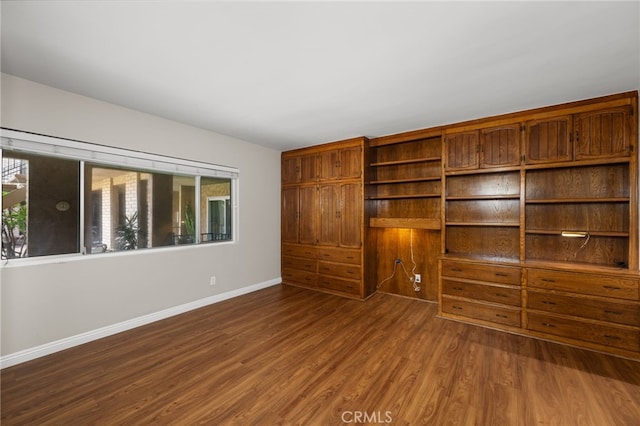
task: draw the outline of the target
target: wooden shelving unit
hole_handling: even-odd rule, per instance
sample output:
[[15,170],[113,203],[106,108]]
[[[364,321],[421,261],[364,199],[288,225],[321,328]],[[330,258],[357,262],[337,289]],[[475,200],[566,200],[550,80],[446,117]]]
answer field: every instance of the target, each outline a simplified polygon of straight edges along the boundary
[[370,209],[371,213],[369,227],[402,227],[424,229],[441,229],[439,224],[442,173],[441,166],[441,138],[437,135],[432,137],[421,138],[390,143],[382,143],[370,142],[366,200],[371,202]]
[[[495,118],[469,125],[445,130],[443,238],[443,253],[440,266],[439,299],[441,316],[462,321],[640,359],[640,286],[638,270],[638,186],[637,157],[634,151],[637,141],[637,92],[511,116],[496,121],[515,121],[500,138],[483,127],[493,128]],[[486,165],[485,138],[486,132],[493,134],[490,164]],[[514,162],[515,152],[524,153]]]
[[[384,283],[378,290],[410,297],[429,300],[437,300],[437,257],[440,252],[440,245],[442,185],[442,146],[441,133],[437,132],[414,132],[369,140],[365,195],[365,209],[369,214],[366,249],[370,275],[377,284]],[[415,270],[422,274],[422,283],[414,287],[404,272],[399,272],[391,279],[384,280],[391,275],[398,258],[409,271],[414,268],[412,264],[415,260]]]

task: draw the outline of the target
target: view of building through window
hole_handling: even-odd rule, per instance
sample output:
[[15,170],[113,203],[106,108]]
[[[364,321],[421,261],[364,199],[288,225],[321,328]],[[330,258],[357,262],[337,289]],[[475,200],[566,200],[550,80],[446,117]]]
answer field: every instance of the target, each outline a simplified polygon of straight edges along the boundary
[[[2,259],[83,252],[87,254],[232,240],[232,179],[171,174],[144,170],[128,169],[38,155],[26,154],[3,150],[2,175],[3,188],[2,215]],[[80,230],[80,215],[84,212],[84,229]],[[80,167],[84,167],[84,182],[80,181]],[[81,231],[83,235],[84,249],[80,249]],[[84,195],[84,201],[81,209],[81,190]]]
[[22,257],[26,254],[27,242],[27,215],[28,161],[14,158],[3,158],[2,165],[2,194],[3,200],[2,223],[2,258],[17,258]]

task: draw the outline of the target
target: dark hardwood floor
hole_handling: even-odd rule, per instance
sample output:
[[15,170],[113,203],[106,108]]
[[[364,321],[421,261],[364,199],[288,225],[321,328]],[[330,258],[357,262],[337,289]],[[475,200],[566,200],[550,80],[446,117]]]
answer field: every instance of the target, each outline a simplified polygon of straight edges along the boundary
[[140,425],[153,424],[262,425],[285,424],[309,425],[372,424],[451,425],[637,425],[640,418],[640,363],[633,361],[436,318],[437,305],[379,293],[363,302],[286,286],[275,286],[3,370],[1,374],[1,425]]

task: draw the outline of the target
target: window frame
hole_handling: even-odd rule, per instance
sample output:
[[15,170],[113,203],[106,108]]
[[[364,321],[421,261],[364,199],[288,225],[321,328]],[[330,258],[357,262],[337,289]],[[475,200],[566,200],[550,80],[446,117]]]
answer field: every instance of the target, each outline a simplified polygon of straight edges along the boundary
[[[201,202],[207,200],[200,200],[200,188],[201,178],[230,179],[231,215],[231,236],[230,240],[210,241],[202,241],[200,234],[196,232],[194,244],[174,245],[151,247],[155,250],[177,250],[217,244],[236,244],[239,240],[239,168],[132,150],[81,141],[61,138],[4,128],[0,128],[0,157],[4,158],[5,152],[21,152],[40,156],[74,160],[78,161],[79,171],[78,189],[80,193],[79,206],[79,251],[75,253],[57,254],[2,260],[2,267],[15,262],[21,264],[54,262],[61,258],[95,258],[95,255],[87,256],[84,231],[86,210],[85,205],[85,165],[112,167],[143,172],[167,174],[174,176],[190,176],[195,178],[196,190],[195,202],[198,207],[195,211],[196,229],[200,229],[201,224],[200,209]],[[102,254],[98,257],[149,252],[145,249],[137,250],[118,250]],[[0,209],[5,208],[0,200]]]

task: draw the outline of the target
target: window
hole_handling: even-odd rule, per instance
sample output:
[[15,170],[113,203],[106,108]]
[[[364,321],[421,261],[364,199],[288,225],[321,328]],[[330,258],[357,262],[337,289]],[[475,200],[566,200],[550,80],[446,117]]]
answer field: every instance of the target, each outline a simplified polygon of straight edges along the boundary
[[200,199],[204,201],[201,204],[201,217],[205,219],[201,221],[201,233],[202,241],[223,241],[232,239],[232,219],[231,196],[231,186],[229,180],[212,178],[201,178],[201,192]]
[[78,253],[89,254],[234,240],[236,227],[234,202],[238,176],[236,169],[136,152],[3,130],[2,135],[2,173],[3,179],[2,218],[2,259]]

